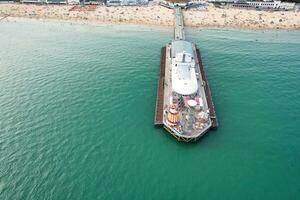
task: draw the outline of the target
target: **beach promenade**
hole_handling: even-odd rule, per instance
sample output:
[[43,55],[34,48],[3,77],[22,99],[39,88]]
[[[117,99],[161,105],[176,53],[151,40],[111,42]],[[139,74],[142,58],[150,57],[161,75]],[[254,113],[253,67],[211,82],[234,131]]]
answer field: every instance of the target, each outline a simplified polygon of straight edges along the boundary
[[[67,5],[36,5],[14,4],[0,4],[0,18],[7,16],[4,20],[16,20],[10,17],[33,18],[43,20],[61,20],[82,23],[94,23],[133,24],[163,26],[173,26],[173,10],[168,9],[158,5],[144,6],[116,7],[97,6],[97,8],[91,11],[80,11],[77,9],[71,9],[75,6]],[[300,29],[300,12],[288,11],[280,11],[274,12],[266,11],[246,10],[230,8],[223,9],[210,6],[205,10],[190,9],[183,12],[183,14],[185,21],[185,26],[194,27],[213,27],[236,28],[259,29]]]

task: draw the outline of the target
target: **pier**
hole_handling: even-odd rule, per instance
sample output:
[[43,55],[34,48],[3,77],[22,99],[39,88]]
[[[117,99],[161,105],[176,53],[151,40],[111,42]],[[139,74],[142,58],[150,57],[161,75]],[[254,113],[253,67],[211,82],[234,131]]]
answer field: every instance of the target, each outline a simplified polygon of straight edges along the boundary
[[154,124],[157,126],[162,126],[163,124],[163,114],[164,96],[164,86],[165,70],[166,52],[166,47],[162,47],[161,51],[160,68],[160,74],[157,86],[157,95],[156,102],[155,117]]
[[174,39],[177,40],[185,40],[185,36],[183,20],[182,11],[180,7],[176,7],[174,10],[175,14],[175,20],[174,35]]
[[202,136],[211,129],[218,127],[218,123],[209,85],[204,69],[200,52],[196,45],[185,40],[184,22],[181,7],[174,7],[174,19],[175,23],[174,28],[174,40],[161,49],[160,72],[157,87],[157,93],[155,115],[154,124],[157,126],[162,126],[173,136],[179,141],[189,142],[198,140]]

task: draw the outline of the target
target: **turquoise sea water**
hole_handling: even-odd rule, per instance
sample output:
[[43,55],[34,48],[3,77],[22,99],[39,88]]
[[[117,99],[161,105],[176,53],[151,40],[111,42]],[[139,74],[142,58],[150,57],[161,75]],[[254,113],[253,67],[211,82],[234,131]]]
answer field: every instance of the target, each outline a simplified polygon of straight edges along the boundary
[[178,143],[163,130],[153,126],[160,48],[172,38],[172,29],[137,26],[92,26],[61,23],[23,22],[0,22],[0,200],[37,199],[59,199],[64,200],[87,199],[270,199],[300,199],[300,31],[261,31],[209,29],[187,29],[187,38],[197,43],[201,50],[206,72],[208,77],[220,125],[218,131],[211,131],[197,143],[193,144]]

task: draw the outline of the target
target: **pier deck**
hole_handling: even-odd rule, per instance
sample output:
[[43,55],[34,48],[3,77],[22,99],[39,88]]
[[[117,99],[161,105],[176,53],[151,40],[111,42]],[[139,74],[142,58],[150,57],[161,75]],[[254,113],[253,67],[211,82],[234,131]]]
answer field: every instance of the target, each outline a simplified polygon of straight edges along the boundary
[[164,125],[163,124],[163,115],[164,97],[164,85],[165,71],[166,53],[166,47],[162,47],[161,50],[160,70],[160,76],[158,81],[157,90],[156,106],[154,124],[158,126]]
[[212,99],[210,90],[207,78],[206,77],[204,69],[202,62],[200,51],[197,47],[196,49],[197,57],[199,63],[198,63],[200,68],[202,79],[205,83],[204,88],[206,96],[207,102],[209,109],[210,113],[210,117],[212,121],[212,128],[217,128],[218,126],[218,122],[215,111],[214,105]]

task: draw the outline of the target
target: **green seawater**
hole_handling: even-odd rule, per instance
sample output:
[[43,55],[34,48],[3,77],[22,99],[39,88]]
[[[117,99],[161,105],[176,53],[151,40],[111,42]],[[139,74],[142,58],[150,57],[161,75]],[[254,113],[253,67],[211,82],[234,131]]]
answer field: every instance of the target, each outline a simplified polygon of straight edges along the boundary
[[1,21],[0,26],[0,200],[44,199],[65,200],[88,199],[119,199],[133,200],[162,199],[230,199],[296,200],[300,198],[300,31],[264,31],[209,29],[187,29],[187,38],[196,43],[200,47],[206,72],[210,85],[220,125],[217,131],[211,131],[197,143],[187,144],[178,142],[163,130],[153,126],[157,83],[159,70],[160,48],[172,39],[172,29],[138,26],[116,26],[108,25],[92,26],[63,23],[41,22],[9,22]]

